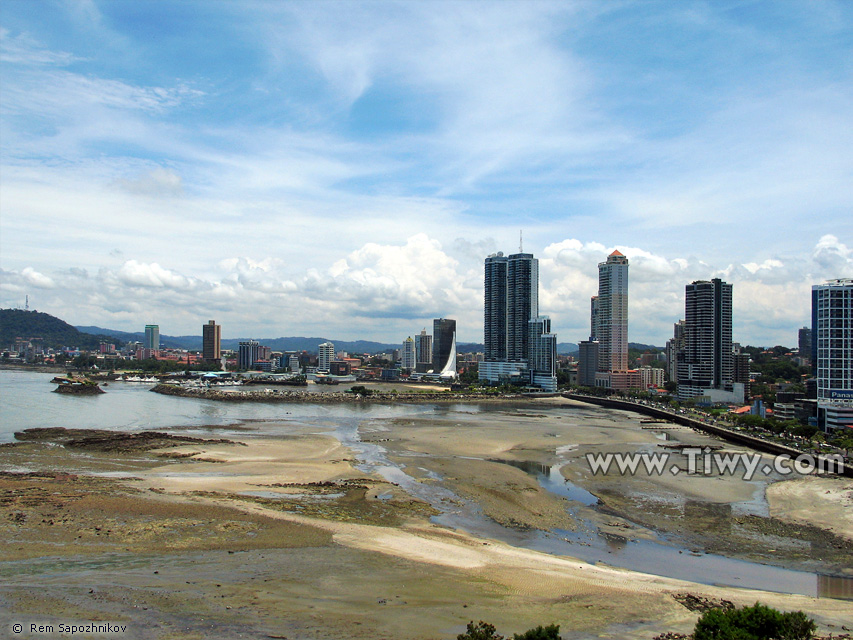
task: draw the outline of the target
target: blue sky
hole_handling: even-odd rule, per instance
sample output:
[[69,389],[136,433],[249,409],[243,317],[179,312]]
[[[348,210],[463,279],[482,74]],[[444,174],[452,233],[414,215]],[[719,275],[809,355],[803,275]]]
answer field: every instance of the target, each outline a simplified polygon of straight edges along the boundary
[[541,259],[540,303],[562,341],[574,342],[587,336],[589,297],[597,291],[597,264],[616,247],[630,258],[630,340],[663,344],[683,312],[684,284],[717,276],[734,284],[734,339],[750,344],[795,344],[797,328],[808,323],[810,284],[853,273],[853,2],[157,2],[49,2],[6,0],[0,13],[0,305],[29,305],[72,322],[133,331],[155,321],[166,335],[196,333],[210,317],[222,323],[224,337],[300,335],[401,341],[440,315],[459,319],[459,340],[482,340],[482,260],[494,250],[515,251],[522,228],[525,248]]

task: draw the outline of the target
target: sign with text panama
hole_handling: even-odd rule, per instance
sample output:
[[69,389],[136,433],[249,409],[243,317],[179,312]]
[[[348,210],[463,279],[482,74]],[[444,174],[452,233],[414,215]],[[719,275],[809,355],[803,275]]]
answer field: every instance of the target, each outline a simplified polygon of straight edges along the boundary
[[830,399],[846,399],[853,400],[853,390],[830,390]]

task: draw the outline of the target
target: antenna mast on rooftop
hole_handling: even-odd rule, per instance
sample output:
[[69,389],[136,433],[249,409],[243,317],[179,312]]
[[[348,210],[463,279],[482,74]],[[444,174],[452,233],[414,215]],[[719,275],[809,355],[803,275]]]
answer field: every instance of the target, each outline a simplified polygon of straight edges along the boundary
[[519,235],[519,253],[523,253],[523,230],[520,230]]

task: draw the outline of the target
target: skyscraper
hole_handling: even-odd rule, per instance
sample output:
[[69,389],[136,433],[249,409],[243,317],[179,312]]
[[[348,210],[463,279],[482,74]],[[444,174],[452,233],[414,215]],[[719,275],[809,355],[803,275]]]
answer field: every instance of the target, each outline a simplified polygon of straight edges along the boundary
[[254,340],[250,340],[246,341],[240,341],[238,349],[238,369],[243,370],[248,370],[253,368],[254,363],[258,360],[259,348],[259,343]]
[[143,347],[145,349],[156,351],[160,350],[160,344],[159,325],[150,324],[145,326],[145,341]]
[[628,259],[616,249],[610,254],[605,262],[599,264],[599,290],[597,298],[592,304],[592,315],[595,319],[596,325],[593,329],[593,336],[599,343],[598,367],[601,372],[622,372],[628,370]]
[[416,356],[415,341],[410,335],[402,342],[401,359],[401,369],[412,371],[416,368]]
[[434,319],[433,327],[434,331],[433,348],[433,373],[446,377],[456,377],[456,320],[443,318]]
[[809,363],[814,364],[812,361],[812,329],[808,327],[802,327],[798,332],[798,354],[801,359],[809,360]]
[[318,346],[318,371],[329,372],[330,368],[330,363],[335,359],[334,344],[330,342],[324,342]]
[[511,362],[527,362],[529,358],[529,331],[528,322],[539,315],[538,302],[538,260],[531,254],[519,253],[508,256],[507,269],[507,302],[506,306],[507,338],[507,359]]
[[673,338],[667,341],[665,348],[667,363],[667,374],[670,381],[677,382],[678,376],[677,367],[679,358],[684,349],[684,333],[685,321],[681,320],[674,324]]
[[853,427],[853,278],[831,280],[812,287],[813,310],[812,349],[817,355],[813,363],[817,380],[818,418],[821,427],[828,431],[844,426]]
[[529,321],[538,316],[538,260],[531,254],[521,253],[508,256],[498,253],[487,257],[485,261],[484,296],[484,360],[488,362],[505,362],[526,363],[529,358]]
[[485,263],[484,292],[484,361],[507,361],[507,278],[508,258],[500,252],[486,258]]
[[203,325],[202,330],[203,347],[202,352],[203,358],[206,362],[213,363],[219,363],[221,360],[221,326],[216,324],[214,320],[210,320],[207,324]]
[[517,383],[529,382],[549,390],[556,390],[556,335],[550,333],[550,320],[547,316],[539,317],[538,292],[539,277],[538,260],[531,254],[521,252],[507,256],[500,252],[487,257],[485,261],[484,284],[484,360],[479,367],[479,379],[491,382],[510,381]]
[[528,321],[528,344],[529,348],[528,355],[528,368],[530,372],[530,380],[532,384],[546,391],[555,392],[557,388],[556,371],[556,352],[557,336],[551,332],[551,322],[549,316],[538,316]]
[[579,342],[579,349],[578,382],[579,386],[595,386],[595,379],[598,368],[598,358],[599,342],[592,340]]
[[[678,357],[677,371],[678,375],[678,395],[683,398],[708,396],[714,401],[728,401],[735,402],[743,400],[743,386],[736,392],[733,387],[732,296],[732,286],[716,278],[709,281],[695,281],[685,287],[685,316],[683,334],[683,348]],[[730,399],[723,393],[712,393],[716,391],[734,393]]]
[[421,332],[414,337],[415,342],[416,358],[417,364],[432,364],[432,348],[433,336],[427,333],[424,327]]

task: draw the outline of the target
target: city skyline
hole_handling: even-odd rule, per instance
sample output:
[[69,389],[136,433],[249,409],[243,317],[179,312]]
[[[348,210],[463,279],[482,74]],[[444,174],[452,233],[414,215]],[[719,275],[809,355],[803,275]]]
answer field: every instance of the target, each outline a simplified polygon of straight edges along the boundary
[[334,338],[396,342],[437,317],[457,318],[460,342],[482,342],[482,257],[516,243],[520,228],[540,263],[540,303],[563,342],[579,342],[588,336],[589,298],[596,293],[595,264],[615,249],[631,257],[631,341],[664,345],[681,314],[684,283],[719,278],[734,285],[733,318],[741,343],[795,346],[798,328],[809,324],[812,285],[853,274],[851,78],[853,7],[847,2],[729,3],[443,3],[438,13],[429,2],[387,6],[382,3],[44,3],[45,11],[33,11],[33,3],[7,3],[0,21],[4,89],[0,138],[0,306],[34,308],[78,324],[136,332],[141,320],[155,319],[167,335],[189,335],[211,316],[233,337],[307,335],[317,326]]

